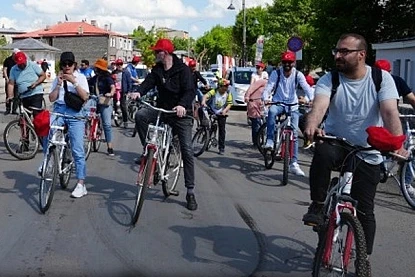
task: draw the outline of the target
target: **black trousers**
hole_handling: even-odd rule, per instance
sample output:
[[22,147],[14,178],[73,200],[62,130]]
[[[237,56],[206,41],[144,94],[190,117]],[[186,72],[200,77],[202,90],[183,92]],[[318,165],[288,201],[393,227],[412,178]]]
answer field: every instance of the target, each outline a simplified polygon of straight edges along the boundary
[[[374,201],[377,185],[380,180],[380,165],[371,165],[356,157],[355,158],[355,168],[351,192],[352,198],[358,201],[358,218],[361,223],[364,230],[367,246],[367,253],[371,254],[373,250],[374,239],[376,230],[376,222],[374,212]],[[311,200],[315,201],[324,202],[330,181],[332,170],[339,170],[344,160],[349,152],[342,147],[327,142],[321,144],[317,144],[310,169],[310,180]]]
[[[194,181],[195,177],[194,168],[194,160],[192,144],[192,137],[193,119],[188,117],[179,118],[175,115],[173,116],[163,117],[162,121],[172,126],[173,133],[178,135],[182,157],[183,163],[183,167],[185,183],[185,187],[190,188],[194,188]],[[137,112],[135,116],[136,125],[135,126],[141,142],[144,148],[146,135],[147,134],[148,124],[155,123],[157,117],[157,113],[158,112],[146,107],[141,107]]]
[[41,109],[43,105],[43,93],[39,94],[36,94],[32,96],[26,97],[21,99],[22,102],[24,107],[33,111],[33,116],[35,116],[41,111],[39,110],[35,110],[30,108],[32,107],[36,108]]
[[[16,98],[18,91],[17,85],[15,85],[14,88],[14,96],[13,94],[14,99],[9,102],[6,102],[6,111],[15,113],[17,109],[17,102],[15,98]],[[6,99],[7,97],[7,83],[5,83],[5,87]]]
[[226,129],[226,116],[217,115],[218,129],[218,146],[219,150],[224,150],[225,148]]

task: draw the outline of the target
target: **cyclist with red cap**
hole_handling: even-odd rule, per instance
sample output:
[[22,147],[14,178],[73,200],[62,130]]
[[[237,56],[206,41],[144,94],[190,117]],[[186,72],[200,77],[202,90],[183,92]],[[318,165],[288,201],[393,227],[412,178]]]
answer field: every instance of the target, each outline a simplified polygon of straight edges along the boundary
[[198,82],[200,81],[204,86],[204,87],[207,91],[209,89],[209,85],[208,83],[203,77],[197,69],[196,71],[196,66],[197,64],[195,60],[191,59],[188,64],[188,65],[192,71],[193,78],[195,90],[195,92],[198,98],[198,102],[200,103],[201,102],[203,97],[203,93],[201,91],[198,86]]
[[130,73],[133,84],[133,90],[136,91],[139,84],[138,74],[137,73],[135,68],[138,64],[140,61],[140,57],[138,56],[134,56],[132,59],[131,63],[128,63],[126,67],[126,68],[129,72]]
[[[172,126],[174,133],[178,135],[183,162],[185,185],[187,189],[186,201],[188,210],[197,210],[197,204],[194,193],[194,164],[192,142],[192,137],[193,119],[185,115],[192,115],[192,108],[195,96],[193,78],[190,69],[174,53],[174,44],[168,39],[163,38],[158,40],[155,46],[151,47],[156,57],[156,65],[138,88],[138,93],[132,96],[140,97],[156,87],[158,92],[157,105],[160,108],[177,111],[175,115],[165,115],[163,120]],[[143,146],[144,146],[148,124],[155,123],[157,112],[149,108],[140,108],[136,114],[136,128]]]
[[[282,65],[274,70],[272,72],[262,96],[262,99],[267,102],[270,100],[273,102],[282,102],[288,104],[294,104],[298,102],[296,91],[297,84],[299,84],[304,91],[308,99],[312,100],[313,96],[312,90],[306,81],[304,74],[296,69],[294,66],[296,61],[295,52],[287,51],[281,54],[281,61]],[[292,115],[292,123],[295,127],[294,134],[295,138],[293,158],[289,167],[289,172],[301,176],[305,176],[298,163],[298,129],[299,117],[298,106],[291,107]],[[267,120],[267,138],[265,148],[269,149],[274,147],[274,140],[275,120],[276,116],[284,113],[287,108],[282,105],[271,105],[269,108]]]

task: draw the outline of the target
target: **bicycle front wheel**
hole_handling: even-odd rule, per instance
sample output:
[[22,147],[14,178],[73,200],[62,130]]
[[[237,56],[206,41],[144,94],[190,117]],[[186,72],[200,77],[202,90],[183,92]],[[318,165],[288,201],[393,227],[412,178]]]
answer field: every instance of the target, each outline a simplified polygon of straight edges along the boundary
[[92,142],[90,138],[91,134],[90,135],[91,129],[91,124],[88,120],[85,125],[84,145],[85,156],[85,160],[88,160],[89,157],[91,152],[92,146]]
[[181,153],[178,138],[173,138],[168,155],[166,160],[165,169],[164,175],[162,181],[162,187],[163,193],[167,199],[175,190],[180,175],[181,159]]
[[4,142],[7,150],[12,156],[20,160],[28,160],[34,158],[36,154],[39,149],[39,139],[35,132],[34,127],[26,123],[25,126],[23,126],[20,119],[16,119],[8,123],[4,130],[3,137]]
[[39,192],[39,207],[42,213],[45,213],[49,208],[51,204],[54,194],[55,187],[57,182],[57,178],[59,169],[59,159],[57,151],[55,147],[51,147],[49,150],[43,163],[41,175],[40,185]]
[[62,170],[59,177],[60,177],[60,185],[62,189],[66,189],[69,183],[73,167],[73,159],[71,151],[71,149],[67,147],[64,147],[62,151],[63,151],[61,166]]
[[127,102],[127,116],[130,122],[135,123],[135,115],[138,109],[137,105],[135,100],[129,99]]
[[136,199],[133,211],[131,224],[134,225],[136,224],[140,215],[143,205],[145,199],[145,195],[148,187],[150,184],[153,171],[154,149],[149,149],[146,158],[145,156],[145,161],[141,164],[140,169],[138,175],[136,186],[137,188],[137,192]]
[[92,148],[94,152],[98,152],[101,145],[102,140],[102,136],[103,132],[101,123],[99,120],[95,127],[96,128],[96,133],[95,137],[92,142]]
[[263,155],[265,154],[265,149],[264,147],[266,143],[267,133],[267,126],[266,121],[265,123],[261,125],[258,131],[256,138],[256,145],[260,153]]
[[192,144],[194,156],[197,157],[201,155],[206,149],[209,142],[208,134],[208,130],[204,127],[200,127],[196,132],[192,139]]
[[415,183],[415,165],[413,161],[409,161],[409,162],[402,163],[400,166],[400,187],[403,195],[406,201],[410,206],[413,209],[415,209],[415,187],[414,189]]
[[283,177],[282,184],[283,186],[287,185],[288,181],[288,170],[290,159],[290,153],[291,153],[290,149],[291,143],[290,138],[290,134],[288,133],[286,133],[283,138],[281,150],[282,150],[282,153],[281,153],[283,160]]
[[370,268],[366,252],[366,243],[363,229],[358,219],[349,213],[340,212],[340,224],[336,225],[334,217],[330,220],[327,227],[319,235],[319,241],[314,260],[312,277],[332,276],[369,276]]

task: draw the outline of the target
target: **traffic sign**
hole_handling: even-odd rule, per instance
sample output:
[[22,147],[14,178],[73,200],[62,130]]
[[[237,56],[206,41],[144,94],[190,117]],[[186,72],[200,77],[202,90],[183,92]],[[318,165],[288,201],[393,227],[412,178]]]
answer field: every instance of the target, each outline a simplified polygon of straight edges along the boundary
[[293,36],[288,40],[287,45],[288,49],[291,51],[296,52],[302,49],[303,45],[303,40],[299,37],[297,36]]

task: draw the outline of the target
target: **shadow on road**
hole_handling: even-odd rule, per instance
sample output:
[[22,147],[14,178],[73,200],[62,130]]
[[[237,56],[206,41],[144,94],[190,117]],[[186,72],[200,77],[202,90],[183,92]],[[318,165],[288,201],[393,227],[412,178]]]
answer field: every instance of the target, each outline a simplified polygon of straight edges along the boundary
[[[230,226],[216,226],[201,227],[172,226],[170,229],[181,236],[182,257],[190,262],[209,263],[219,263],[225,266],[244,271],[243,276],[251,276],[255,275],[262,276],[260,272],[274,272],[276,277],[279,273],[306,272],[310,272],[314,255],[315,248],[305,243],[295,239],[278,235],[270,236],[266,236],[262,233],[259,234],[263,243],[261,256],[259,254],[258,245],[250,228],[241,228]],[[201,248],[206,244],[205,240],[211,242],[214,253],[221,257],[219,262],[213,258],[202,254],[206,252]]]

